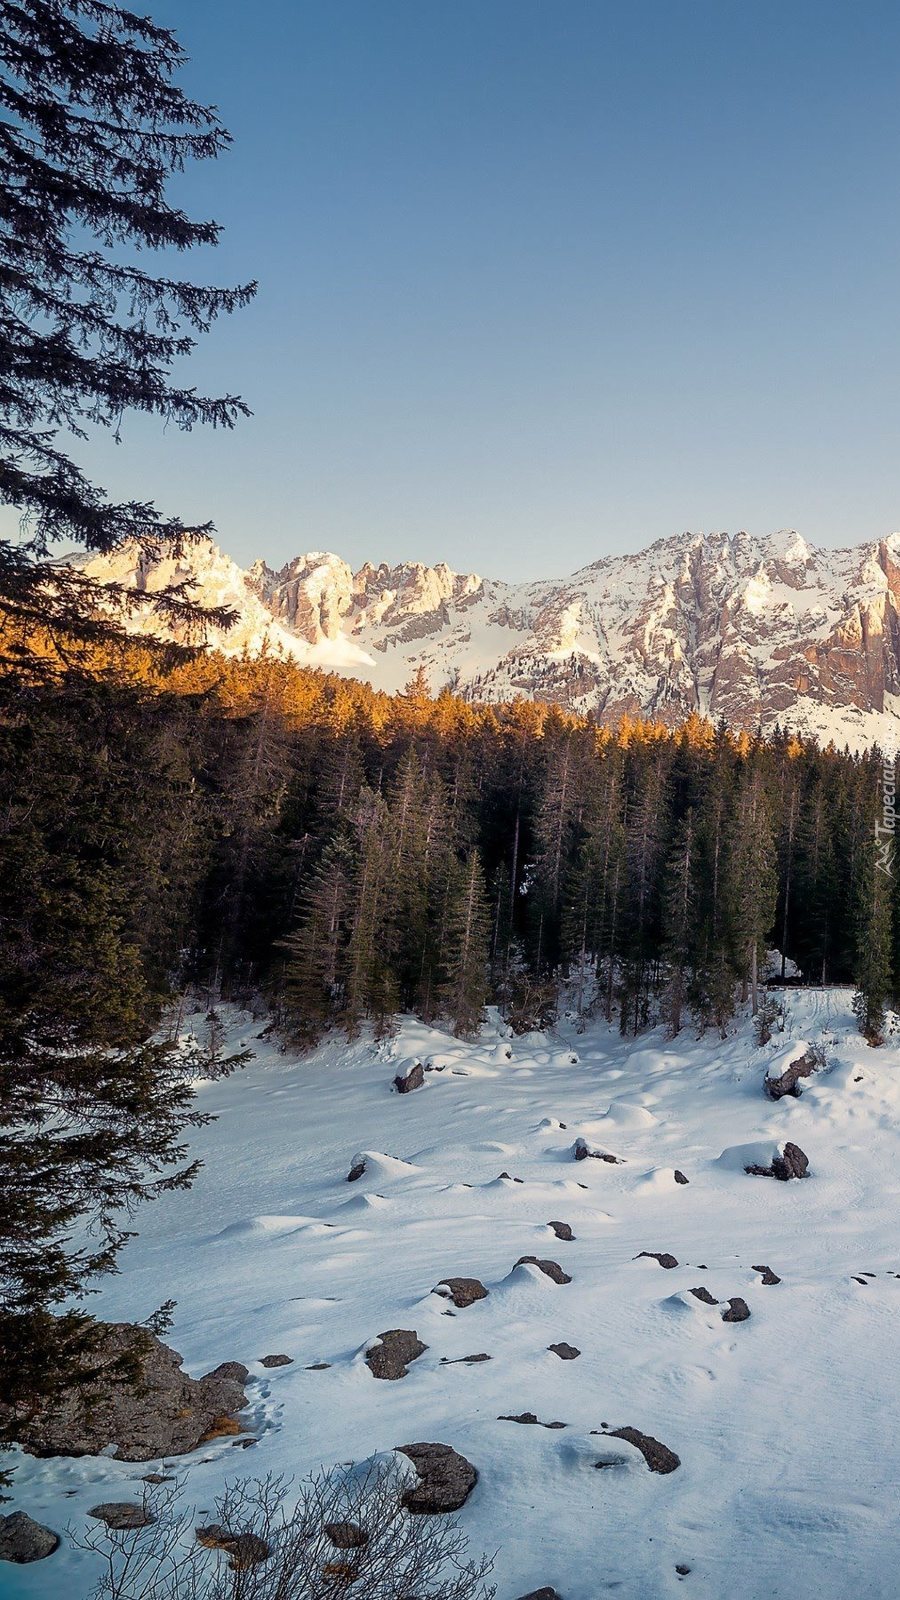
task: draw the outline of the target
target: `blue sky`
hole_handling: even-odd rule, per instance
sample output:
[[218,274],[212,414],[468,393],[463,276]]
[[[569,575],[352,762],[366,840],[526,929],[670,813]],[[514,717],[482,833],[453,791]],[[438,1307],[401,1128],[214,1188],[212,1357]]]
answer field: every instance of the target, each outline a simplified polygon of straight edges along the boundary
[[178,197],[226,225],[222,247],[190,270],[261,282],[257,302],[200,344],[190,380],[243,393],[256,414],[233,434],[180,434],[132,421],[122,447],[103,442],[89,464],[114,493],[153,495],[164,510],[216,520],[222,544],[243,563],[261,554],[277,564],[303,548],[333,548],[351,561],[419,558],[506,576],[553,574],[684,529],[797,527],[811,542],[852,543],[900,527],[900,206],[900,11],[895,4],[742,0],[364,0],[157,0],[152,13],[177,29],[191,56],[187,87],[217,104],[236,141],[232,154],[183,180]]

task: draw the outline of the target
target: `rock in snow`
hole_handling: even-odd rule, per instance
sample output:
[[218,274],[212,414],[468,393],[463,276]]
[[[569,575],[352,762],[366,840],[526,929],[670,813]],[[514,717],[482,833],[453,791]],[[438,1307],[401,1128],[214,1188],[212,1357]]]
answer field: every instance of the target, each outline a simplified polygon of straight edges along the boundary
[[722,1313],[722,1321],[730,1323],[741,1322],[750,1318],[750,1310],[745,1300],[740,1297],[734,1297],[729,1299],[727,1310]]
[[801,1179],[807,1177],[809,1164],[808,1158],[798,1145],[787,1141],[781,1153],[773,1156],[770,1166],[755,1164],[747,1165],[745,1169],[748,1174],[772,1177],[781,1181],[788,1181],[792,1179]]
[[762,1276],[761,1281],[763,1285],[770,1286],[780,1284],[782,1280],[768,1265],[763,1264],[753,1265],[753,1270],[760,1273]]
[[433,1291],[445,1298],[449,1298],[455,1307],[463,1309],[478,1301],[487,1297],[489,1292],[477,1278],[452,1277],[441,1280]]
[[633,1427],[625,1426],[608,1432],[607,1436],[622,1439],[634,1445],[643,1455],[651,1472],[666,1474],[673,1472],[681,1465],[679,1456],[653,1436],[648,1435]]
[[110,1529],[118,1531],[134,1530],[152,1525],[156,1519],[154,1513],[147,1507],[140,1503],[120,1501],[99,1503],[91,1508],[88,1515],[104,1522]]
[[365,1355],[365,1360],[375,1378],[393,1381],[406,1377],[409,1363],[417,1359],[429,1348],[418,1337],[414,1330],[394,1329],[380,1334],[378,1343],[368,1348]]
[[477,1482],[478,1474],[473,1465],[452,1447],[442,1443],[414,1443],[396,1448],[412,1461],[420,1482],[404,1492],[402,1502],[413,1513],[440,1513],[458,1510],[465,1502]]
[[406,1094],[423,1087],[425,1079],[422,1063],[417,1061],[413,1064],[403,1073],[396,1075],[393,1081],[397,1092],[401,1094]]
[[37,1522],[22,1510],[0,1517],[0,1560],[21,1564],[28,1564],[47,1558],[59,1547],[60,1539],[52,1530]]
[[765,1079],[765,1092],[770,1099],[776,1101],[786,1096],[799,1097],[801,1093],[800,1080],[811,1076],[820,1068],[821,1062],[819,1055],[804,1040],[780,1050],[773,1058],[767,1068]]
[[544,1259],[531,1255],[526,1255],[519,1258],[515,1265],[516,1267],[527,1264],[533,1265],[559,1285],[567,1284],[572,1282],[571,1276],[563,1271],[559,1264],[549,1259]]

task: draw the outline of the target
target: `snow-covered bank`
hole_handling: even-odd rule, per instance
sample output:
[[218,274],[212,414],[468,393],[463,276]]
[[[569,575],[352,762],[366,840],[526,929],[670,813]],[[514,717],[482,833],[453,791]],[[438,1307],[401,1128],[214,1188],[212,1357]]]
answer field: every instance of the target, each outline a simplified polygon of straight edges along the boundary
[[[802,1096],[772,1102],[762,1093],[766,1066],[786,1040],[757,1051],[745,1026],[732,1039],[622,1040],[603,1026],[553,1039],[507,1040],[492,1026],[471,1046],[409,1020],[389,1048],[331,1043],[304,1059],[281,1054],[248,1017],[233,1018],[230,1043],[250,1043],[258,1059],[239,1075],[201,1089],[202,1107],[220,1116],[194,1140],[207,1164],[192,1192],[167,1196],[139,1216],[140,1232],[92,1308],[105,1318],[142,1318],[169,1296],[179,1303],[170,1339],[194,1374],[233,1358],[251,1366],[250,1450],[223,1438],[180,1462],[190,1502],[207,1512],[226,1477],[305,1470],[421,1439],[453,1444],[478,1468],[479,1482],[460,1515],[474,1550],[497,1550],[498,1600],[552,1583],[565,1600],[594,1600],[608,1592],[637,1600],[844,1596],[849,1581],[866,1600],[893,1600],[897,1590],[900,1410],[894,1374],[900,1303],[900,1243],[898,1239],[900,1050],[869,1050],[854,1031],[847,991],[791,992],[792,1036],[825,1046],[829,1069],[804,1082]],[[13,1503],[60,1532],[99,1500],[133,1499],[149,1466],[99,1458],[37,1460],[17,1455]],[[0,1592],[11,1600],[83,1600],[97,1569],[67,1543],[46,1562],[2,1569]],[[624,1469],[596,1470],[601,1425],[638,1427],[678,1453],[682,1466],[666,1475],[649,1472],[636,1451]],[[376,1380],[362,1357],[381,1331],[413,1328],[428,1347],[398,1382]],[[786,1184],[746,1175],[739,1146],[766,1152],[790,1139],[810,1155],[810,1179]],[[480,1278],[489,1295],[457,1311],[434,1287],[449,1276]],[[401,1096],[391,1090],[392,1077],[414,1058],[433,1065],[422,1088]],[[526,1411],[568,1424],[557,1431],[497,1419]],[[559,1284],[519,1257],[555,1260],[573,1281]],[[729,1297],[747,1300],[749,1321],[722,1323]],[[621,1159],[575,1161],[576,1140]],[[258,1358],[283,1351],[294,1364],[267,1371]],[[672,1253],[679,1264],[669,1270],[641,1251]],[[366,1173],[346,1182],[355,1154],[366,1155]],[[555,1342],[578,1348],[575,1360],[549,1351]],[[575,1239],[559,1239],[549,1222],[568,1223]],[[478,1352],[492,1359],[468,1366],[458,1358]],[[704,1286],[718,1306],[690,1295]],[[763,1264],[783,1281],[764,1285]]]

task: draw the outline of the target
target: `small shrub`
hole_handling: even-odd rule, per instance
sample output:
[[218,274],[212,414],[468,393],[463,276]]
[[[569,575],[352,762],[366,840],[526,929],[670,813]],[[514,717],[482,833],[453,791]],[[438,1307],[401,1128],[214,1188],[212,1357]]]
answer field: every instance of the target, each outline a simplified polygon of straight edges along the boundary
[[[393,1462],[377,1461],[345,1469],[336,1467],[305,1479],[295,1488],[290,1480],[273,1476],[230,1484],[215,1505],[215,1523],[195,1529],[193,1513],[184,1507],[182,1483],[146,1486],[142,1504],[154,1523],[138,1530],[114,1530],[101,1525],[72,1540],[77,1546],[101,1556],[104,1566],[92,1600],[345,1600],[493,1600],[496,1590],[485,1585],[493,1564],[489,1558],[469,1559],[467,1541],[455,1517],[410,1515],[401,1502],[407,1479]],[[333,1531],[350,1525],[359,1531],[358,1542],[349,1550]]]

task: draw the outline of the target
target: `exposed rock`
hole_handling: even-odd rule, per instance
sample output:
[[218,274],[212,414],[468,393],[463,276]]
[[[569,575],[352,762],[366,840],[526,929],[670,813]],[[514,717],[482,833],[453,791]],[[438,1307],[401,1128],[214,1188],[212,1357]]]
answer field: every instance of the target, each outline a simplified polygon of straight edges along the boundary
[[231,1557],[229,1565],[233,1570],[242,1571],[260,1564],[266,1560],[272,1552],[269,1544],[252,1530],[234,1531],[217,1523],[194,1529],[197,1541],[206,1548],[223,1550]]
[[576,1140],[573,1150],[575,1160],[580,1161],[586,1159],[595,1159],[611,1164],[623,1164],[623,1160],[610,1152],[592,1149],[584,1138],[580,1137]]
[[579,1357],[581,1352],[578,1348],[563,1341],[552,1344],[548,1347],[549,1351],[554,1352],[561,1360],[573,1360]]
[[406,1490],[402,1501],[409,1511],[420,1514],[445,1512],[458,1510],[465,1502],[477,1482],[478,1476],[476,1469],[466,1458],[446,1444],[421,1442],[396,1448],[412,1460],[419,1478],[418,1484]]
[[702,1286],[693,1288],[689,1291],[692,1295],[705,1304],[710,1306],[714,1306],[719,1304],[718,1300],[713,1296],[707,1288]]
[[491,1356],[486,1353],[476,1353],[459,1358],[441,1358],[440,1364],[444,1365],[451,1364],[479,1364],[490,1360]]
[[424,1085],[424,1070],[421,1062],[416,1061],[404,1074],[398,1074],[394,1079],[394,1086],[399,1094],[406,1094],[420,1088]]
[[324,1528],[324,1532],[334,1546],[340,1549],[356,1549],[363,1548],[369,1541],[369,1533],[358,1524],[350,1521],[339,1521],[326,1524]]
[[667,1252],[641,1251],[634,1259],[648,1258],[656,1260],[661,1267],[667,1270],[671,1270],[679,1265],[678,1260],[671,1254]]
[[330,1368],[332,1364],[328,1362],[317,1362],[306,1366],[305,1370],[319,1371],[331,1369]]
[[354,1158],[354,1161],[347,1176],[347,1182],[353,1182],[357,1181],[365,1174],[366,1168],[366,1163],[364,1158]]
[[[810,547],[795,534],[779,532],[761,540],[744,533],[678,534],[639,552],[604,558],[572,575],[535,584],[512,584],[411,561],[394,567],[367,563],[355,573],[336,554],[300,554],[276,572],[259,560],[245,573],[207,538],[175,556],[163,540],[153,551],[143,542],[73,559],[91,577],[157,595],[174,582],[192,582],[198,604],[218,605],[226,595],[237,613],[230,630],[209,629],[209,644],[230,654],[273,650],[311,663],[333,660],[334,644],[356,656],[355,670],[381,687],[423,665],[445,677],[459,671],[459,690],[476,689],[479,700],[506,701],[518,694],[594,712],[603,723],[613,726],[624,712],[680,724],[693,711],[744,729],[789,724],[799,734],[820,733],[823,712],[837,747],[860,740],[860,712],[874,718],[882,743],[889,739],[890,699],[900,681],[900,541],[896,534],[840,552]],[[613,616],[616,624],[605,633],[600,618]],[[127,625],[140,629],[145,625],[138,614]],[[184,637],[176,623],[164,630]]]
[[60,1539],[53,1531],[33,1519],[22,1510],[0,1517],[0,1560],[21,1564],[27,1564],[47,1558],[59,1547]]
[[676,1564],[675,1569],[676,1573],[681,1577],[688,1575],[692,1569],[687,1565],[682,1563],[680,1564]]
[[415,1330],[393,1329],[380,1334],[378,1344],[374,1344],[366,1351],[365,1360],[376,1379],[397,1380],[406,1376],[408,1372],[407,1364],[415,1360],[429,1348],[418,1339]]
[[157,1520],[151,1509],[141,1504],[130,1502],[102,1502],[89,1509],[88,1515],[104,1522],[109,1528],[117,1531],[138,1529],[151,1525]]
[[561,1600],[561,1598],[556,1590],[551,1587],[542,1587],[541,1589],[530,1592],[526,1595],[519,1597],[519,1600]]
[[753,1270],[762,1274],[761,1281],[763,1285],[770,1286],[779,1284],[783,1280],[767,1265],[763,1264],[753,1265]]
[[770,1166],[765,1166],[754,1164],[746,1166],[745,1170],[748,1174],[772,1177],[782,1181],[805,1178],[808,1174],[809,1161],[804,1152],[795,1144],[788,1142],[780,1155],[774,1157]]
[[680,1185],[689,1185],[689,1180],[681,1170],[675,1168],[674,1175],[674,1181]]
[[518,1177],[512,1177],[509,1172],[504,1170],[498,1175],[500,1179],[505,1179],[521,1185],[525,1181]]
[[821,1067],[821,1059],[816,1052],[811,1048],[802,1055],[788,1062],[782,1071],[778,1072],[776,1062],[769,1065],[764,1082],[765,1093],[771,1099],[776,1101],[785,1096],[799,1097],[801,1093],[800,1080],[811,1076]]
[[728,1303],[728,1309],[722,1313],[722,1322],[735,1323],[747,1320],[751,1314],[746,1302],[742,1297],[731,1297]]
[[140,1461],[185,1454],[213,1435],[243,1431],[235,1415],[248,1404],[241,1381],[232,1376],[230,1363],[196,1380],[181,1370],[181,1356],[148,1331],[128,1323],[99,1324],[99,1345],[89,1356],[91,1369],[100,1368],[99,1376],[72,1389],[19,1423],[18,1441],[28,1453],[39,1456],[100,1454],[113,1445],[120,1460]]
[[805,1178],[808,1174],[809,1162],[808,1158],[802,1150],[796,1144],[789,1142],[785,1144],[781,1157],[773,1158],[772,1167],[772,1176],[782,1181]]
[[474,1303],[487,1297],[489,1292],[477,1278],[451,1277],[442,1280],[436,1287],[434,1292],[448,1297],[458,1309],[463,1309]]
[[524,1412],[519,1414],[505,1414],[498,1416],[498,1420],[504,1420],[525,1425],[535,1425],[543,1427],[549,1430],[562,1430],[568,1425],[560,1421],[543,1422],[532,1412]]
[[272,1354],[260,1358],[260,1365],[267,1369],[279,1368],[293,1363],[293,1358],[285,1354]]
[[676,1470],[681,1464],[679,1456],[658,1440],[630,1426],[612,1430],[609,1436],[622,1439],[630,1443],[640,1450],[644,1457],[650,1470],[657,1473],[666,1474]]
[[559,1285],[571,1283],[572,1279],[555,1261],[530,1255],[526,1255],[519,1258],[515,1265],[532,1264]]
[[206,1376],[210,1379],[223,1379],[235,1382],[243,1386],[250,1377],[249,1369],[242,1363],[235,1361],[227,1361],[219,1365]]
[[547,1225],[552,1229],[557,1239],[566,1242],[573,1242],[575,1238],[573,1231],[570,1225],[564,1222],[558,1221],[550,1221]]

